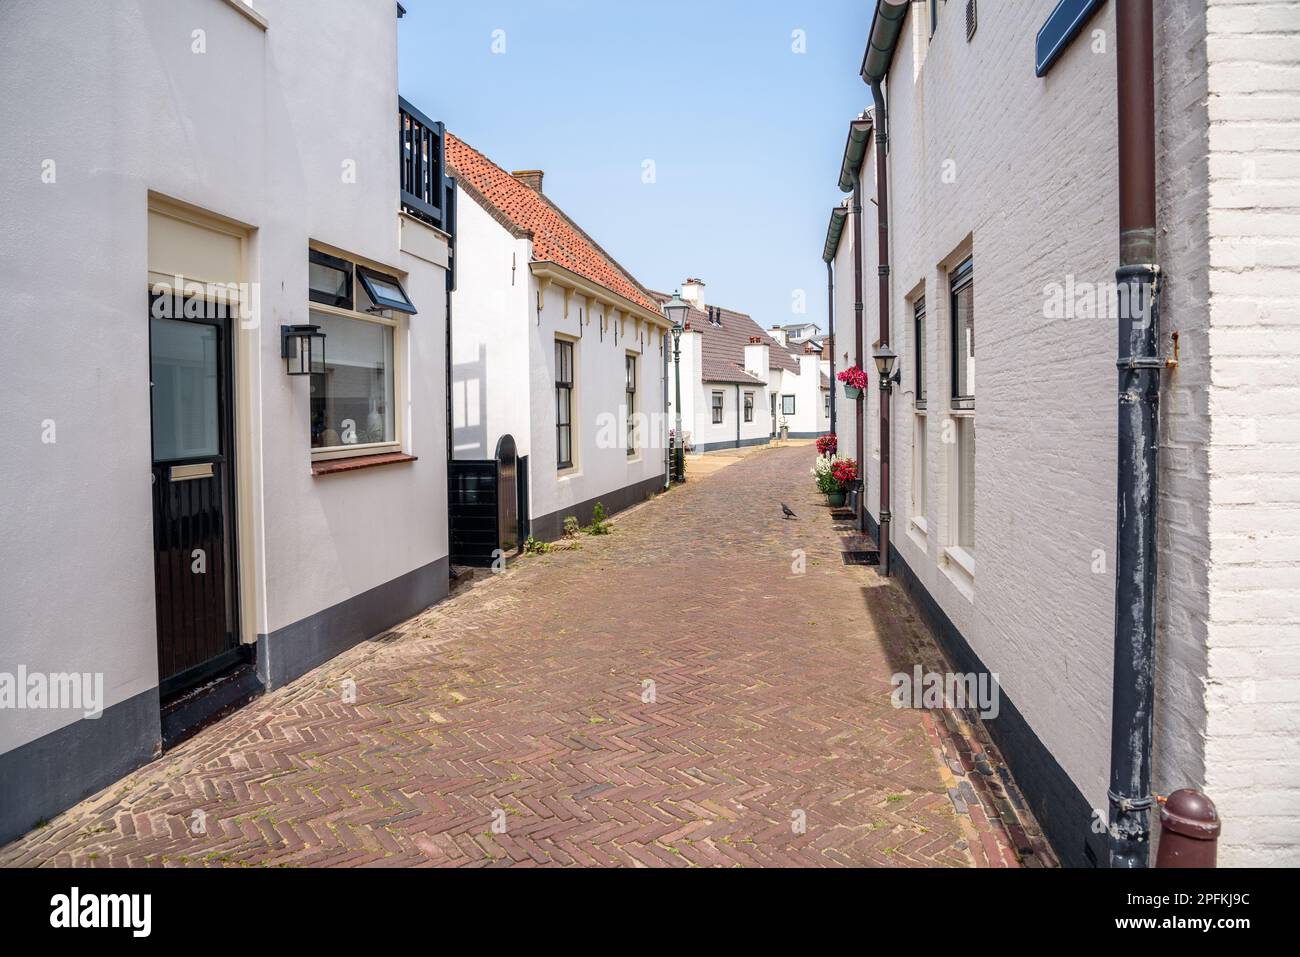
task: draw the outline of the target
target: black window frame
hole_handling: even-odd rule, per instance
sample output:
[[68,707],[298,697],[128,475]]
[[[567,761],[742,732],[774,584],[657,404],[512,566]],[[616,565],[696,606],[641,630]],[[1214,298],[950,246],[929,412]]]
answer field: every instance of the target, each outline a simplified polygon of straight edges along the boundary
[[637,450],[635,444],[635,422],[634,417],[637,386],[637,358],[635,354],[627,353],[625,357],[625,400],[627,405],[626,412],[626,441],[627,447],[626,454],[630,457],[635,455]]
[[932,38],[937,27],[937,23],[939,6],[939,0],[929,0],[930,18],[930,37]]
[[[381,309],[387,309],[408,314],[415,314],[417,310],[400,282],[396,277],[359,265],[356,268],[356,274],[367,295],[375,306]],[[376,280],[390,284],[396,288],[401,295],[402,299],[395,299],[378,292],[373,284]]]
[[[957,301],[960,294],[970,289],[971,300],[972,328],[974,323],[973,282],[973,257],[968,256],[949,273],[950,376],[950,406],[953,410],[966,411],[973,411],[975,407],[975,394],[965,395],[959,392],[958,364],[959,342],[958,316]],[[972,340],[972,356],[974,346]]]
[[925,374],[925,363],[926,325],[927,313],[925,296],[923,295],[915,300],[913,310],[913,322],[914,408],[924,411],[927,407],[927,386]]
[[711,418],[712,424],[722,424],[724,421],[724,407],[725,397],[723,392],[717,391],[711,392]]
[[313,264],[344,272],[346,293],[342,296],[334,295],[312,288],[309,275],[308,288],[310,301],[325,305],[354,311],[355,296],[354,265],[350,260],[328,254],[313,248],[309,248],[309,266]]
[[743,421],[746,423],[752,423],[754,410],[755,398],[755,393],[752,391],[746,391],[743,395]]
[[[574,342],[558,338],[555,341],[556,346],[555,391],[556,395],[556,407],[557,469],[568,469],[574,466],[573,444],[572,399],[574,384]],[[567,438],[568,458],[564,457],[562,451],[565,446]]]
[[[791,416],[796,414],[796,396],[793,394],[781,394],[781,416]],[[789,400],[789,407],[787,410],[787,400]]]

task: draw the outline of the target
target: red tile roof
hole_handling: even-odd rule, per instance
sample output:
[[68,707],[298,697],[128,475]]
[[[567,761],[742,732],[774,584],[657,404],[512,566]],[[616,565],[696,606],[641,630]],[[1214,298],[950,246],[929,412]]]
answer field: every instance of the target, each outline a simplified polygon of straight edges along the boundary
[[[711,323],[707,311],[691,307],[687,318],[691,331],[700,333],[702,338],[701,348],[702,382],[752,383],[761,381],[744,371],[745,347],[754,339],[769,347],[769,368],[777,368],[797,373],[801,370],[798,364],[789,354],[788,350],[771,337],[747,314],[715,306],[722,324],[716,326]],[[666,294],[655,292],[660,302],[667,302],[671,297]]]
[[555,263],[646,309],[660,313],[659,303],[622,267],[543,194],[525,184],[448,131],[445,135],[446,160],[451,171],[462,184],[471,187],[468,192],[516,229],[532,235],[534,260]]

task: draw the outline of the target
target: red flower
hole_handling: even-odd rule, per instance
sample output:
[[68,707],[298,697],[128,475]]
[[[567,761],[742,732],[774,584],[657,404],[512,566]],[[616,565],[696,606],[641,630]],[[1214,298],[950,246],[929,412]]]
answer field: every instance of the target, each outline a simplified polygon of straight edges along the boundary
[[836,379],[851,387],[861,390],[865,390],[867,386],[867,374],[859,367],[854,365],[837,374]]
[[847,486],[856,481],[858,477],[858,466],[856,460],[846,459],[835,462],[832,467],[832,475],[842,488]]
[[824,456],[832,456],[837,452],[838,446],[837,436],[833,433],[829,433],[819,437],[816,441],[816,448],[819,455]]

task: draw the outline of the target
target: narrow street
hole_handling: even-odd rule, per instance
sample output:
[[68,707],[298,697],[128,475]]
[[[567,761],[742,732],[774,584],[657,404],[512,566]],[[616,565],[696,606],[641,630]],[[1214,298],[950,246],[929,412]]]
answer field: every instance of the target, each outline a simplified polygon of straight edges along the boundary
[[[993,800],[974,791],[962,768],[962,746],[939,713],[891,707],[891,674],[942,662],[898,585],[840,560],[840,536],[809,475],[815,450],[798,446],[756,452],[717,472],[615,517],[611,536],[580,538],[580,548],[521,558],[505,573],[471,585],[437,607],[248,705],[139,771],[0,850],[2,865],[566,865],[1016,865],[1015,845],[1033,839],[988,819]],[[807,560],[803,575],[791,570],[801,549]],[[782,519],[782,501],[799,517]]]

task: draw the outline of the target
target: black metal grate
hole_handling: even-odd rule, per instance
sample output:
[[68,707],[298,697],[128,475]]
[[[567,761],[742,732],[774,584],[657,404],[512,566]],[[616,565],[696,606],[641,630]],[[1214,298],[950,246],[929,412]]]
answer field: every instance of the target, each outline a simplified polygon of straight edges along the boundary
[[879,555],[878,551],[846,551],[841,553],[844,565],[854,565],[875,566],[879,564]]
[[966,36],[968,43],[973,37],[977,28],[977,0],[967,0],[965,12],[966,20]]

